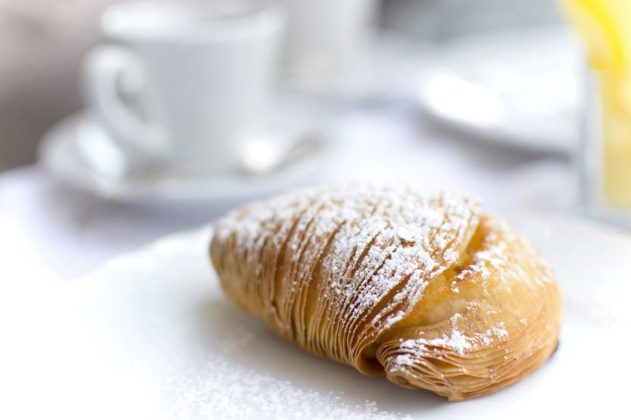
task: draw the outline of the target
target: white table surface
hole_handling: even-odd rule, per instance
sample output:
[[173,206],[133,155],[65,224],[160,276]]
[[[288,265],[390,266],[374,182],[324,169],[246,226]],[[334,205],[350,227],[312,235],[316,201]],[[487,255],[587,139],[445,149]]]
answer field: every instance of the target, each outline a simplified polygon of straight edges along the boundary
[[[558,159],[539,157],[515,150],[499,149],[480,142],[445,133],[424,122],[412,105],[400,104],[370,104],[347,109],[339,113],[335,125],[335,148],[331,158],[316,177],[317,182],[337,182],[347,180],[382,179],[407,180],[432,185],[457,187],[479,195],[491,209],[501,212],[505,208],[512,210],[535,208],[556,211],[572,211],[576,184],[570,163]],[[249,197],[234,201],[216,201],[153,203],[131,203],[111,202],[61,185],[36,166],[0,173],[0,255],[10,256],[0,267],[0,277],[4,286],[62,282],[90,273],[110,258],[127,252],[167,234],[196,227],[210,222]]]
[[[132,288],[152,281],[159,277],[172,280],[180,274],[159,271],[160,275],[138,278],[133,270],[125,277],[92,275],[108,271],[98,268],[114,257],[128,253],[162,236],[205,225],[248,198],[227,202],[131,203],[111,202],[60,185],[35,166],[0,174],[0,328],[5,342],[0,360],[0,395],[10,396],[9,409],[21,414],[28,408],[47,412],[48,408],[38,405],[45,401],[69,408],[56,394],[65,395],[68,383],[81,390],[82,381],[75,381],[58,365],[63,358],[73,366],[75,360],[63,345],[67,340],[56,331],[62,323],[55,321],[59,308],[52,304],[64,292],[92,284],[114,292],[128,290],[115,287],[117,280]],[[582,226],[563,216],[575,213],[575,176],[569,162],[494,147],[441,132],[423,121],[412,107],[402,104],[373,104],[355,107],[339,113],[336,129],[336,145],[331,159],[316,177],[321,182],[370,179],[409,180],[429,185],[458,187],[481,197],[491,212],[511,218],[516,214],[543,214],[544,218],[525,219],[519,226],[558,267],[562,287],[571,280],[573,295],[566,294],[567,313],[583,316],[585,308],[598,312],[585,302],[598,301],[598,292],[606,298],[601,309],[617,309],[628,322],[628,312],[623,301],[628,294],[605,293],[606,288],[591,289],[592,280],[602,274],[625,284],[626,270],[612,263],[578,265],[573,262],[590,256],[596,251],[606,254],[608,261],[623,261],[629,242],[626,234],[591,223]],[[583,404],[593,410],[599,409],[607,398],[594,399]],[[380,391],[369,398],[380,399],[380,409],[391,409]],[[141,253],[115,260],[139,263]],[[92,407],[90,401],[76,401],[75,394],[70,394],[74,405]],[[79,297],[84,309],[100,307]],[[551,396],[546,404],[565,413]],[[575,280],[583,278],[586,287],[576,291]],[[197,260],[198,265],[204,263],[200,276],[206,278],[206,260]],[[543,376],[546,381],[560,380],[557,373]],[[119,313],[119,306],[109,306],[109,315]],[[166,265],[190,268],[188,263]],[[563,357],[560,361],[569,363],[576,358]],[[60,374],[46,375],[51,370],[62,370]],[[56,348],[59,357],[49,354]],[[571,387],[564,395],[574,395]],[[463,405],[455,405],[449,409],[457,410]],[[582,390],[580,383],[575,383],[576,390]],[[622,342],[631,337],[620,335]],[[83,315],[71,319],[83,320]]]

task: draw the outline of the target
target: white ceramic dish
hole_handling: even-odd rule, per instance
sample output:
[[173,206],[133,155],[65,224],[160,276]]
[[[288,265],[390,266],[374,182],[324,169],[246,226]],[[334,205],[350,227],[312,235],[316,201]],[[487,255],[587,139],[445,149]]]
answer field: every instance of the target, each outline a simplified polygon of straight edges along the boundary
[[45,291],[45,296],[33,295],[29,316],[11,317],[14,328],[7,337],[13,342],[19,336],[23,345],[12,357],[8,378],[14,383],[27,383],[18,414],[36,412],[48,418],[189,419],[263,419],[274,418],[303,419],[370,419],[401,418],[448,419],[618,418],[627,410],[627,380],[631,372],[627,359],[631,321],[631,309],[627,303],[631,290],[628,274],[631,270],[631,237],[569,216],[514,216],[510,219],[534,240],[556,269],[564,297],[565,311],[559,350],[543,367],[519,383],[497,394],[459,403],[449,403],[429,393],[402,389],[381,378],[367,378],[347,367],[312,356],[274,336],[258,319],[238,311],[222,294],[207,257],[210,228],[170,237],[132,254],[116,259],[92,276],[74,281],[59,290]]
[[566,28],[558,27],[537,28],[485,33],[454,39],[438,46],[430,53],[432,58],[423,70],[418,95],[419,103],[427,114],[441,123],[482,140],[526,150],[566,155],[572,152],[578,140],[581,93],[580,77],[583,66],[578,45]]
[[[51,175],[62,182],[105,198],[123,201],[158,200],[213,200],[262,196],[310,181],[312,176],[320,169],[329,151],[327,138],[322,137],[322,146],[315,153],[290,162],[266,174],[250,174],[233,171],[216,174],[200,174],[199,172],[171,171],[152,173],[142,176],[126,176],[123,169],[117,175],[114,164],[103,170],[97,166],[106,160],[124,162],[125,158],[120,149],[116,149],[114,142],[109,141],[107,133],[88,115],[80,113],[66,118],[54,126],[44,137],[40,146],[39,161]],[[287,128],[292,133],[298,135],[305,134],[303,130],[311,129],[310,122],[301,121],[306,126]],[[90,154],[80,152],[88,146]],[[86,156],[94,156],[90,161]]]

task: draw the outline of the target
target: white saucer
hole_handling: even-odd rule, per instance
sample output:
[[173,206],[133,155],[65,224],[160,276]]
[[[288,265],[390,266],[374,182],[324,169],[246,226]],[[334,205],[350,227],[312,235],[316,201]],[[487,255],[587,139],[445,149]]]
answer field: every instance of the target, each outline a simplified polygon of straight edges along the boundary
[[[309,182],[322,165],[328,152],[327,143],[323,137],[322,145],[317,152],[288,163],[264,175],[250,175],[237,171],[219,174],[194,174],[173,170],[141,177],[107,176],[97,169],[98,159],[89,161],[81,151],[88,144],[92,147],[99,147],[98,153],[112,153],[113,142],[108,140],[108,135],[96,122],[85,113],[77,113],[66,118],[56,124],[43,138],[39,152],[39,162],[53,176],[61,182],[105,198],[123,201],[153,200],[214,200],[263,196]],[[119,149],[116,153],[123,153]]]
[[565,27],[551,26],[518,30],[482,33],[451,40],[436,47],[429,65],[423,73],[418,95],[418,99],[426,114],[447,126],[482,140],[529,150],[565,155],[572,152],[578,140],[580,121],[580,76],[583,65],[578,44]]

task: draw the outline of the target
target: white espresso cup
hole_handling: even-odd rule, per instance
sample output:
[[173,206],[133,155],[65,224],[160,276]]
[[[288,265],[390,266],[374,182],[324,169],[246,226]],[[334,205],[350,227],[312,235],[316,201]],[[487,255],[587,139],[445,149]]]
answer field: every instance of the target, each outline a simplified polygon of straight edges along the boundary
[[269,0],[216,0],[203,2],[199,1],[162,2],[150,1],[123,3],[110,7],[102,16],[101,29],[108,43],[89,52],[84,64],[84,94],[90,111],[116,144],[138,165],[177,166],[195,171],[218,172],[230,169],[241,144],[260,130],[270,94],[284,28],[284,12]]

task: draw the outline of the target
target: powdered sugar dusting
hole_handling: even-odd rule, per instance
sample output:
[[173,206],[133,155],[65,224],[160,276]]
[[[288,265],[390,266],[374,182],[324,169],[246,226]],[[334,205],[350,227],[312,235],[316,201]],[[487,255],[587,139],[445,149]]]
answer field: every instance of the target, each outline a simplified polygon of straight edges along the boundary
[[398,349],[399,354],[392,360],[390,368],[395,370],[403,368],[417,366],[424,358],[431,354],[435,354],[431,349],[445,349],[455,353],[460,356],[464,356],[467,352],[481,346],[487,346],[496,341],[505,341],[508,337],[508,332],[503,322],[499,321],[495,327],[487,329],[482,332],[478,332],[467,334],[458,327],[458,322],[463,316],[457,313],[449,319],[450,327],[440,338],[430,338],[420,337],[405,339],[400,339]]
[[367,400],[354,404],[342,391],[319,392],[301,387],[288,380],[281,380],[231,363],[222,358],[206,357],[206,363],[213,365],[212,376],[202,376],[192,369],[185,375],[178,375],[178,379],[170,383],[166,400],[172,418],[192,419],[203,418],[240,419],[313,419],[390,420],[411,418],[401,414],[380,409],[375,401]]
[[[550,267],[542,261],[538,253],[527,240],[514,232],[505,221],[494,219],[487,219],[485,223],[492,226],[484,240],[484,250],[476,252],[470,265],[457,276],[453,280],[451,287],[453,291],[458,291],[458,282],[470,276],[479,276],[483,279],[487,279],[495,273],[499,273],[499,279],[504,281],[505,273],[512,273],[510,277],[533,284],[544,285],[552,280],[554,276]],[[528,255],[527,261],[537,267],[526,274],[520,264],[514,264],[510,258],[509,244],[518,242]]]
[[503,322],[500,321],[497,327],[495,327],[491,330],[492,334],[501,339],[506,339],[508,336],[508,332],[505,327]]
[[[478,202],[455,192],[425,191],[403,185],[356,185],[338,188],[313,189],[279,197],[247,207],[220,222],[210,251],[224,289],[233,300],[262,317],[276,332],[310,351],[351,365],[366,374],[378,373],[382,368],[391,381],[405,386],[429,389],[452,399],[461,399],[498,389],[534,363],[544,360],[555,341],[553,336],[533,351],[539,351],[539,360],[524,357],[510,346],[524,337],[524,326],[515,326],[515,317],[520,319],[534,307],[528,299],[545,300],[546,289],[541,287],[551,276],[537,254],[518,236],[504,223],[490,216],[480,215]],[[509,307],[511,294],[525,297]],[[555,333],[551,328],[543,328],[544,333]]]
[[[428,191],[405,185],[358,184],[344,187],[312,189],[282,196],[252,205],[229,216],[218,224],[216,234],[225,247],[246,251],[237,266],[258,267],[273,254],[283,268],[283,274],[279,277],[281,289],[266,295],[260,290],[253,290],[246,302],[257,302],[251,309],[255,312],[274,304],[274,320],[267,320],[273,325],[301,325],[300,332],[283,330],[281,334],[315,351],[351,363],[381,333],[406,317],[421,298],[430,280],[454,263],[477,227],[479,203],[461,194],[442,191]],[[306,293],[315,287],[321,298],[305,312]],[[271,267],[268,278],[262,269],[256,268],[251,271],[258,283],[270,281],[275,269]],[[229,291],[232,286],[239,295],[252,284],[247,280],[243,285],[223,285]],[[318,285],[310,284],[315,271],[322,279]],[[453,336],[454,345],[464,345],[459,337]]]
[[465,351],[471,348],[473,344],[473,339],[463,334],[464,333],[457,328],[457,321],[461,318],[461,314],[455,314],[450,318],[451,330],[440,338],[436,339],[425,340],[425,344],[430,345],[444,347],[449,349],[461,355],[464,355]]

